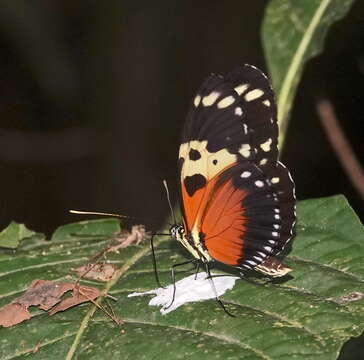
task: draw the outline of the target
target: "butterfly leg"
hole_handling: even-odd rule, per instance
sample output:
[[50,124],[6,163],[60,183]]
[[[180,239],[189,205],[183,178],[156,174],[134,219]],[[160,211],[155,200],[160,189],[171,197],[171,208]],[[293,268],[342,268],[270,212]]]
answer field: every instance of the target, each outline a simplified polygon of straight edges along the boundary
[[153,265],[154,273],[157,285],[161,288],[163,287],[160,282],[158,273],[157,268],[156,258],[155,254],[155,250],[153,240],[154,240],[154,236],[158,235],[163,236],[170,236],[170,234],[158,234],[154,233],[151,235],[150,242],[151,249],[152,255]]
[[194,259],[190,261],[192,265],[192,268],[191,268],[181,271],[187,273],[193,271],[195,272],[195,279],[197,278],[197,274],[199,270],[200,266],[200,264],[199,260],[195,259]]
[[231,317],[235,317],[235,315],[231,314],[226,308],[223,303],[219,298],[213,281],[209,266],[208,262],[204,263],[205,266],[205,270],[207,274],[207,278],[209,279],[212,287],[215,294],[215,298],[218,303],[225,313]]
[[192,260],[186,261],[185,262],[173,265],[171,271],[171,277],[173,285],[173,294],[171,302],[165,309],[168,309],[173,303],[175,299],[176,289],[175,268],[181,266],[192,263],[196,263],[194,262],[197,260],[193,259]]
[[195,279],[196,281],[197,277],[200,267],[201,263],[201,261],[196,260],[195,265]]

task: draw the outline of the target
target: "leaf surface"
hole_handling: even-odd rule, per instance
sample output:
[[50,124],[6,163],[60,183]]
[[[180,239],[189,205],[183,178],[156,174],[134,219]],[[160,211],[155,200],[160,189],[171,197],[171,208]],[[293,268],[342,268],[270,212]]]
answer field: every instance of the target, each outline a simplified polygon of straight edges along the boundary
[[[223,296],[229,310],[235,314],[235,318],[228,317],[214,300],[187,304],[164,316],[160,314],[158,307],[148,307],[149,297],[127,298],[128,294],[135,291],[146,291],[156,287],[148,242],[122,249],[117,253],[108,253],[105,260],[119,268],[111,281],[84,280],[83,284],[95,287],[116,297],[117,301],[108,300],[116,316],[125,322],[118,326],[93,305],[84,304],[50,317],[38,309],[35,317],[11,328],[0,328],[0,359],[24,358],[45,359],[100,359],[104,358],[141,359],[163,358],[214,359],[283,360],[287,359],[322,360],[334,360],[347,339],[361,334],[364,327],[364,267],[362,256],[364,249],[364,234],[363,227],[343,196],[303,201],[298,204],[298,235],[285,262],[294,269],[286,279],[267,283],[255,278],[250,281],[237,281],[237,285]],[[106,246],[119,230],[118,221],[106,219],[99,221],[89,221],[62,227],[51,242],[36,238],[31,244],[27,241],[27,248],[20,247],[13,256],[0,260],[0,306],[19,296],[31,280],[38,278],[57,280],[78,278],[69,270],[86,264],[87,260]],[[164,284],[170,283],[170,265],[185,261],[188,256],[176,242],[157,240],[156,253],[161,279]],[[193,272],[181,272],[176,275],[179,280]]]
[[326,35],[332,25],[347,14],[355,0],[306,0],[302,1],[282,0],[271,0],[266,9],[262,29],[262,38],[265,54],[272,79],[273,87],[277,95],[278,111],[278,118],[280,130],[280,147],[282,147],[288,123],[289,114],[297,87],[305,64],[308,60],[322,52]]
[[15,222],[11,222],[8,226],[8,227],[1,231],[0,234],[0,248],[4,247],[2,248],[16,249],[21,241],[34,235],[35,235],[35,232],[28,229],[22,224],[19,224]]

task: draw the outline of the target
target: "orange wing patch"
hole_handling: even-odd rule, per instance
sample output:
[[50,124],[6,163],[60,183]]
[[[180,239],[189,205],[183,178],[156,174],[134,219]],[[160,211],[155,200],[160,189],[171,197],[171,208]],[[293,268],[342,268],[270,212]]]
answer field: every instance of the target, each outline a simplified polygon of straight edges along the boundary
[[[190,197],[182,183],[182,193],[184,209],[184,218],[186,228],[193,233],[194,237],[199,237],[199,232],[205,233],[204,243],[210,255],[215,259],[223,263],[236,266],[243,255],[243,242],[242,238],[246,228],[245,226],[246,220],[242,203],[243,199],[247,196],[247,192],[241,188],[236,188],[233,184],[231,180],[219,186],[216,186],[220,173],[211,180],[203,188],[199,189]],[[201,241],[199,238],[194,241]]]
[[247,196],[247,192],[241,188],[235,188],[231,180],[220,186],[213,199],[205,211],[202,222],[201,231],[205,235],[204,242],[209,254],[215,259],[223,263],[230,265],[237,266],[244,253],[243,237],[246,229],[246,219],[244,216],[244,209],[242,205],[243,199]]
[[205,209],[207,204],[210,199],[210,194],[213,189],[216,182],[217,178],[215,178],[207,183],[205,186],[199,189],[191,196],[189,195],[185,186],[183,182],[181,183],[183,204],[184,219],[187,231],[190,231],[197,220],[199,214]]

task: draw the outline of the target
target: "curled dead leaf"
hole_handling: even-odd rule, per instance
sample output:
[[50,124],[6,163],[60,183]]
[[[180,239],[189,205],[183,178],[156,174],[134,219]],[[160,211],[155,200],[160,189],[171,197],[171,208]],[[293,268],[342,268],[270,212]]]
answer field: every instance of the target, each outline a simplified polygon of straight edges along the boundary
[[[53,308],[49,315],[65,310],[71,307],[87,301],[92,301],[100,295],[100,291],[95,288],[83,286],[79,286],[75,288],[74,284],[69,282],[59,283],[47,280],[34,280],[23,295],[15,299],[10,303],[0,308],[0,326],[9,327],[22,322],[31,318],[31,315],[28,309],[31,306],[36,306],[41,309],[46,311]],[[63,294],[73,289],[72,296],[63,300],[61,298]],[[60,303],[55,309],[54,306],[59,303]]]
[[37,306],[43,310],[48,310],[60,301],[61,296],[66,292],[74,288],[74,283],[56,283],[52,281],[46,280],[34,280],[24,294],[18,298],[13,301],[13,303],[21,304],[27,308],[33,305]]
[[67,309],[82,303],[94,300],[100,296],[100,291],[95,288],[84,286],[79,286],[73,289],[72,296],[67,298],[63,300],[50,311],[48,315],[53,315],[58,312],[63,311]]
[[133,225],[130,233],[125,234],[115,239],[119,243],[113,246],[108,249],[108,252],[115,252],[122,248],[125,248],[133,244],[138,245],[145,239],[146,233],[145,226],[143,225]]
[[25,320],[27,320],[31,318],[31,316],[27,309],[23,306],[19,304],[15,303],[10,303],[0,308],[0,326],[6,327],[10,327]]

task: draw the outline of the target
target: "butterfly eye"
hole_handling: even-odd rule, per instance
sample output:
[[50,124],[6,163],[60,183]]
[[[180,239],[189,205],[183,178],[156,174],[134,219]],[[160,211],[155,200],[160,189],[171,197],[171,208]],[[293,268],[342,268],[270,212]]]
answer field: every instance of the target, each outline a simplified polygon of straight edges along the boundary
[[176,227],[174,226],[170,228],[170,233],[173,239],[174,238],[176,237]]

